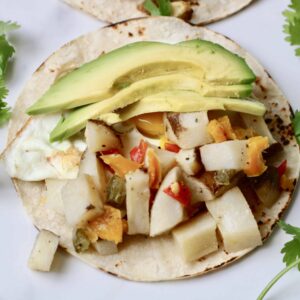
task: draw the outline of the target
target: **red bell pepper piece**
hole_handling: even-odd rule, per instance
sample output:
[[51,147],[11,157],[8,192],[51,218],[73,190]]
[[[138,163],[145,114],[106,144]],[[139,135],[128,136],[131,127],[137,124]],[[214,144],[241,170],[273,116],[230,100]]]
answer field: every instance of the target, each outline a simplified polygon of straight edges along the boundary
[[146,153],[148,145],[143,139],[140,142],[139,146],[133,148],[130,152],[130,156],[131,160],[141,164],[142,162],[143,164]]
[[176,153],[178,153],[181,149],[178,145],[166,142],[164,146],[165,148],[165,150]]
[[[168,187],[163,190],[165,193],[182,204],[185,207],[189,205],[191,201],[191,192],[189,188],[182,182],[175,182]],[[176,187],[173,186],[176,185]]]
[[287,166],[287,160],[284,160],[277,168],[278,173],[279,177],[283,177],[281,176],[286,172]]

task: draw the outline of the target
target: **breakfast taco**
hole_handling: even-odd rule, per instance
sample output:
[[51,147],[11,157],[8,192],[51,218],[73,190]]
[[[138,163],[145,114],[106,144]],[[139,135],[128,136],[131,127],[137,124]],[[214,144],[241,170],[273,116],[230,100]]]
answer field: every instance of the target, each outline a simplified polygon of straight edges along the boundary
[[139,281],[156,281],[177,279],[195,276],[223,267],[247,254],[265,241],[290,202],[299,173],[299,151],[291,124],[292,109],[281,91],[261,65],[248,53],[228,38],[204,28],[195,27],[175,18],[158,17],[133,20],[103,28],[70,42],[50,56],[37,70],[27,84],[14,108],[9,129],[9,141],[3,156],[3,160],[27,211],[40,233],[29,261],[31,268],[48,271],[58,244],[68,252],[94,267],[123,278]]
[[138,18],[153,15],[171,16],[179,18],[196,25],[202,25],[214,22],[227,17],[241,10],[249,5],[254,0],[185,0],[181,1],[175,0],[117,0],[113,1],[109,0],[63,0],[73,7],[81,10],[94,16],[103,21],[111,23],[115,23],[130,19]]

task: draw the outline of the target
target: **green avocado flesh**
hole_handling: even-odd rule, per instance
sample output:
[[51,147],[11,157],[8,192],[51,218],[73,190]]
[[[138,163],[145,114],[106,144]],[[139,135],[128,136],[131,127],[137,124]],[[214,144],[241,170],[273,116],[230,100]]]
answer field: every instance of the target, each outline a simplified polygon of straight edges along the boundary
[[259,116],[263,116],[266,111],[265,105],[257,101],[225,98],[216,98],[212,97],[208,99],[195,92],[189,91],[182,91],[174,90],[155,94],[144,98],[137,102],[128,106],[117,113],[110,113],[101,115],[100,119],[111,125],[116,123],[125,121],[138,115],[155,112],[179,112],[179,113],[200,111],[217,110],[226,110],[239,112]]
[[113,110],[114,102],[119,100],[108,100],[84,107],[84,108],[76,110],[69,115],[64,121],[60,122],[52,132],[50,136],[51,141],[63,140],[73,135],[85,127],[88,119],[98,118],[111,125],[112,124],[125,121],[137,115],[153,112],[190,112],[208,110],[229,110],[261,116],[265,113],[266,109],[262,103],[255,101],[237,99],[210,97],[204,97],[200,94],[194,91],[173,90],[150,95],[145,97],[139,101],[132,104],[121,110],[119,114],[115,113],[111,113]]
[[[207,41],[199,40],[194,40],[174,45],[156,42],[139,42],[127,45],[101,56],[97,59],[84,65],[63,77],[53,84],[45,94],[34,104],[28,108],[27,113],[32,115],[56,112],[106,100],[138,81],[155,77],[175,74],[193,77],[214,87],[219,92],[206,94],[207,96],[232,97],[245,97],[251,94],[252,88],[251,83],[255,82],[255,75],[243,59],[218,45]],[[219,85],[227,87],[222,89]]]

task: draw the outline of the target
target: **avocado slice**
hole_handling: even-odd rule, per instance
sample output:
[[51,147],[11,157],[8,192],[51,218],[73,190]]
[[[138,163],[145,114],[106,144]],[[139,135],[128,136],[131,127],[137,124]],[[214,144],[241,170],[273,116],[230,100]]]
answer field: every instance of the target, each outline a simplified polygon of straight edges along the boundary
[[265,107],[261,102],[250,100],[246,100],[225,98],[203,97],[198,92],[174,90],[159,93],[146,97],[137,102],[126,107],[117,113],[110,113],[101,115],[100,119],[111,125],[116,123],[125,121],[138,115],[155,112],[176,112],[180,113],[189,112],[215,110],[226,110],[240,112],[262,117],[266,111]]
[[198,79],[211,84],[232,85],[237,85],[245,83],[250,84],[255,80],[255,76],[243,59],[232,53],[220,46],[207,41],[199,40],[194,40],[189,42],[173,45],[156,42],[138,42],[124,46],[101,56],[97,59],[84,65],[63,77],[53,84],[45,94],[35,103],[27,109],[27,113],[31,115],[54,112],[86,105],[91,103],[98,102],[111,97],[118,92],[137,81],[166,74],[178,73],[196,77]]
[[205,72],[205,81],[217,83],[225,85],[226,84],[237,84],[252,83],[256,80],[256,76],[246,63],[245,59],[231,52],[220,45],[205,40],[195,39],[193,40],[185,41],[178,44],[182,46],[191,48],[197,51],[200,56],[206,57],[206,67],[213,66],[212,72]]
[[[120,98],[114,97],[110,99],[78,109],[71,113],[66,119],[59,123],[51,133],[50,138],[51,142],[65,139],[75,134],[85,127],[88,119],[98,118],[110,124],[121,122],[129,119],[134,116],[145,113],[169,111],[176,112],[190,112],[208,110],[231,110],[260,116],[264,115],[266,110],[263,104],[257,101],[211,97],[202,97],[199,93],[191,91],[175,90],[171,91],[167,91],[144,97],[143,99],[128,106],[129,101],[125,104],[121,105]],[[118,114],[112,112],[116,109],[116,105],[120,105],[119,108],[126,107]]]

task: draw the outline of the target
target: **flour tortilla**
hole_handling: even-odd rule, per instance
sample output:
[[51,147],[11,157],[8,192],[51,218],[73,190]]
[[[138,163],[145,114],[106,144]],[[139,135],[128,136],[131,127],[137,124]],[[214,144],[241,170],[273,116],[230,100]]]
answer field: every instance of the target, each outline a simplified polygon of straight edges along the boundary
[[[273,120],[269,124],[275,138],[285,144],[284,149],[284,154],[279,157],[278,162],[288,157],[288,176],[297,179],[299,172],[299,148],[292,133],[290,118],[292,113],[289,104],[278,87],[259,63],[251,56],[234,42],[223,36],[205,28],[191,26],[181,20],[173,18],[159,17],[161,18],[146,18],[122,23],[104,28],[80,37],[68,43],[48,58],[36,71],[25,87],[14,108],[9,130],[9,139],[12,140],[28,119],[25,109],[39,98],[57,78],[104,53],[132,42],[147,40],[175,43],[185,40],[198,38],[212,41],[221,45],[245,58],[247,62],[257,75],[257,80],[254,91],[255,97],[261,100],[266,106],[268,110],[266,118]],[[178,279],[200,275],[207,272],[218,269],[242,257],[253,249],[227,254],[222,249],[196,262],[186,263],[176,251],[176,247],[170,235],[154,238],[135,236],[126,237],[124,242],[119,248],[119,253],[111,256],[100,256],[93,252],[78,255],[74,250],[72,244],[72,229],[67,225],[63,216],[45,206],[45,186],[43,182],[26,182],[14,179],[14,183],[28,213],[37,229],[47,229],[60,236],[60,245],[73,255],[81,259],[92,266],[123,278],[138,281],[157,281]],[[254,212],[264,241],[269,236],[277,221],[290,203],[292,192],[282,192],[280,199],[269,209],[256,206]],[[18,134],[23,134],[20,130]]]
[[[139,8],[144,2],[144,0],[62,0],[71,6],[90,14],[103,21],[110,23],[117,23],[126,20],[148,16],[148,15]],[[255,0],[190,0],[191,6],[193,13],[191,20],[189,22],[196,25],[202,25],[214,22],[227,17],[241,10],[249,5],[249,4]]]

